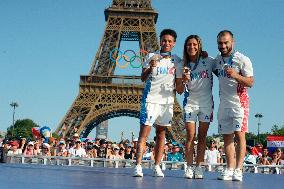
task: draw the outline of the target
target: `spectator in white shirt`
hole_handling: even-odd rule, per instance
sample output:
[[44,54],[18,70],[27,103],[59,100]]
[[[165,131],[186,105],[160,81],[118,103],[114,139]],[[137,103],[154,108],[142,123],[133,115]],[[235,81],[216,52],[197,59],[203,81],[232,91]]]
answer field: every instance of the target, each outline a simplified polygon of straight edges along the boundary
[[10,145],[11,146],[7,154],[8,155],[17,155],[22,154],[22,150],[20,148],[19,150],[19,145],[17,141],[12,141],[11,140]]
[[204,159],[205,163],[209,164],[209,165],[211,164],[215,164],[219,163],[220,155],[219,151],[216,148],[216,142],[213,140],[210,141],[210,146],[208,150],[205,151],[205,155]]
[[80,139],[76,139],[75,144],[75,146],[70,149],[69,150],[69,156],[74,157],[86,157],[86,153],[85,148],[84,150],[81,146],[81,141]]

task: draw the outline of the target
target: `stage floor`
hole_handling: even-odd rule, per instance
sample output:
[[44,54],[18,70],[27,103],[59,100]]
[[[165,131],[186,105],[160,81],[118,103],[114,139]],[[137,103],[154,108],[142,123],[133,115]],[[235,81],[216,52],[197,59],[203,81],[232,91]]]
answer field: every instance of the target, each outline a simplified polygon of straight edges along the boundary
[[258,189],[267,188],[265,189],[283,188],[284,184],[284,175],[261,174],[245,173],[244,176],[243,182],[229,181],[221,181],[216,179],[218,174],[214,172],[205,172],[205,179],[183,179],[183,171],[179,170],[165,170],[165,178],[158,178],[152,177],[152,171],[149,169],[143,169],[144,177],[140,178],[132,177],[132,169],[126,168],[105,168],[83,167],[55,166],[34,165],[16,164],[0,164],[0,189],[27,189],[31,188],[40,189],[90,189],[88,188],[97,189],[115,188],[120,189],[136,188],[151,189],[155,188],[164,189],[181,189],[185,188],[192,189],[219,189],[226,188],[249,189]]

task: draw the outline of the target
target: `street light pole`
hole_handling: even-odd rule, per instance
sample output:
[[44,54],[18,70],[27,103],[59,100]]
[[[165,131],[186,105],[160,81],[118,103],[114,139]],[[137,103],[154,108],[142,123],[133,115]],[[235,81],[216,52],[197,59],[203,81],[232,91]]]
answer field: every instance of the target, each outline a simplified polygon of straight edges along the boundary
[[131,135],[131,140],[133,143],[134,137],[134,132],[132,130]]
[[9,106],[13,107],[13,116],[12,129],[12,137],[14,133],[15,116],[15,111],[16,107],[18,107],[19,106],[17,102],[13,102],[9,104],[11,105]]
[[122,131],[121,134],[121,141],[123,141],[124,137],[124,131]]
[[258,120],[258,125],[257,123],[258,127],[258,143],[260,143],[260,137],[259,133],[260,135],[259,129],[260,131],[260,124],[261,126],[260,119],[264,116],[260,113],[256,113],[258,114],[255,114],[255,118],[259,119]]

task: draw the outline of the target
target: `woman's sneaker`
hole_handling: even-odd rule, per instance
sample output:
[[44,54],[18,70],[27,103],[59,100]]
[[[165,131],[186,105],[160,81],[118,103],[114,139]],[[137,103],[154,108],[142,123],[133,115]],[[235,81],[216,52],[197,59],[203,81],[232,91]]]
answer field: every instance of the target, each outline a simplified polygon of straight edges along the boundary
[[204,175],[203,177],[203,170],[201,166],[197,166],[195,169],[194,174],[194,178],[197,179],[203,179]]
[[190,166],[187,166],[187,167],[185,171],[184,177],[188,179],[192,179],[194,176],[194,167]]
[[140,165],[136,165],[134,169],[134,171],[133,176],[136,177],[143,177],[142,166]]
[[243,176],[242,171],[242,170],[238,168],[239,169],[235,169],[232,177],[232,180],[237,181],[242,181]]
[[159,165],[155,165],[153,169],[153,176],[156,177],[164,177],[164,173],[162,171]]
[[218,176],[218,179],[221,180],[232,180],[233,175],[234,171],[234,170],[226,168],[221,174],[222,175]]

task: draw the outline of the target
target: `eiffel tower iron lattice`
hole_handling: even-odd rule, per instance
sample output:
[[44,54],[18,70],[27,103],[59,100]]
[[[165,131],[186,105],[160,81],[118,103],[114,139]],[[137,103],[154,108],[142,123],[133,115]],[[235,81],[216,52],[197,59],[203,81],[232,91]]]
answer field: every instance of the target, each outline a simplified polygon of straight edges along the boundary
[[[55,131],[59,135],[65,137],[69,137],[78,132],[83,137],[87,137],[92,130],[102,122],[115,117],[124,116],[139,118],[140,110],[140,105],[144,84],[141,80],[140,76],[121,76],[113,75],[116,67],[116,63],[110,60],[110,52],[115,48],[119,49],[121,41],[138,41],[140,49],[143,49],[148,52],[152,52],[159,49],[155,25],[159,14],[151,7],[151,0],[113,0],[111,6],[104,11],[105,15],[106,25],[104,34],[88,76],[86,75],[80,76],[80,84],[79,93],[75,100]],[[184,134],[183,129],[184,127],[182,111],[176,99],[174,107],[174,115],[172,125],[167,136],[178,141],[184,141]],[[112,56],[117,59],[118,52],[114,52]]]

